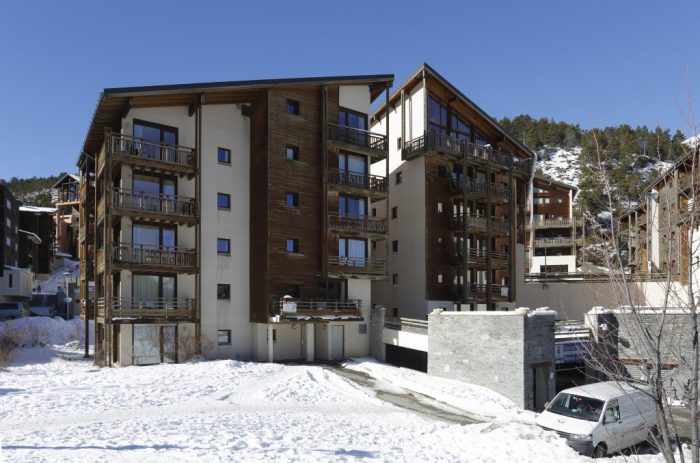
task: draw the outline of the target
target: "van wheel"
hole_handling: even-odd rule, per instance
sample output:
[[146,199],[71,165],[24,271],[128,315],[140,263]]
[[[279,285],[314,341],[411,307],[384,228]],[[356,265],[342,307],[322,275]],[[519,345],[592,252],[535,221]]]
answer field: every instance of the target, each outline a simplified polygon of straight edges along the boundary
[[593,452],[593,458],[603,458],[607,456],[607,449],[605,445],[601,443],[596,446]]

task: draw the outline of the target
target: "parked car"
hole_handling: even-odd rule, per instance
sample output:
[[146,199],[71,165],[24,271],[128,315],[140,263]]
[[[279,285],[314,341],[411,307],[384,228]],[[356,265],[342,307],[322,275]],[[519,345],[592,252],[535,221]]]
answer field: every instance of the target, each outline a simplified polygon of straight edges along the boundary
[[0,320],[6,320],[20,318],[29,315],[28,310],[28,305],[23,302],[0,302]]
[[650,395],[646,393],[643,384],[639,386],[615,382],[601,382],[562,390],[546,407],[536,420],[537,424],[545,429],[555,431],[561,436],[566,438],[567,444],[582,454],[595,457],[602,457],[614,453],[650,439],[656,433],[658,418],[655,405]]

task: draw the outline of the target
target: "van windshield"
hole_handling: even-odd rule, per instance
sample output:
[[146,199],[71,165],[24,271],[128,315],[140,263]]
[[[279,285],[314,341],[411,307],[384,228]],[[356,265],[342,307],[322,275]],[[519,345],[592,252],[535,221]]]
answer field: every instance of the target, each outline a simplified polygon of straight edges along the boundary
[[604,401],[588,397],[565,393],[560,393],[554,399],[547,408],[548,412],[594,422],[598,421],[604,405]]

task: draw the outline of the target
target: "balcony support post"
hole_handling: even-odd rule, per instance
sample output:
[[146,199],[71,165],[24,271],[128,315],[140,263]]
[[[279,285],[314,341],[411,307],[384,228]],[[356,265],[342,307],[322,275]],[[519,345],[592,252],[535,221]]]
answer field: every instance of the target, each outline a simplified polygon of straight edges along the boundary
[[307,323],[302,325],[304,330],[303,333],[303,342],[305,343],[304,347],[306,359],[307,362],[313,362],[315,359],[315,337],[315,324],[311,323]]
[[274,333],[273,324],[268,324],[267,327],[267,363],[274,363],[274,341],[273,337]]
[[[493,157],[489,155],[486,165],[486,177],[487,183],[486,200],[487,208],[486,212],[487,228],[487,247],[486,266],[487,268],[486,275],[487,293],[486,291],[487,310],[491,310],[492,298],[493,276],[492,271],[492,264],[491,260],[493,248],[493,224],[494,218],[492,215],[492,207],[493,209],[491,190],[490,186],[491,182],[491,165]],[[489,145],[489,151],[493,150]]]

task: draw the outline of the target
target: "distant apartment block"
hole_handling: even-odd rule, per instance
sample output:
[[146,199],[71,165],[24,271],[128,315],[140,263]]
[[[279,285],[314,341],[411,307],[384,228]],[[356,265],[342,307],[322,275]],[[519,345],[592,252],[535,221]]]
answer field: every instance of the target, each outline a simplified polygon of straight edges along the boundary
[[0,276],[3,275],[3,265],[17,266],[18,262],[19,248],[19,207],[17,201],[5,183],[0,183],[0,241]]
[[[394,78],[390,75],[377,75],[248,81],[105,89],[99,99],[78,163],[80,171],[79,243],[82,312],[95,319],[95,362],[104,366],[184,361],[200,348],[210,357],[279,361],[284,360],[314,361],[368,355],[372,281],[387,278],[386,260],[377,256],[387,238],[387,219],[369,213],[388,193],[386,174],[371,175],[370,167],[388,156],[387,132],[369,132],[370,104],[388,90]],[[94,285],[94,299],[88,290]]]
[[528,267],[526,271],[531,274],[539,274],[552,273],[560,274],[575,273],[577,269],[577,253],[582,244],[583,220],[574,216],[573,202],[579,190],[575,187],[537,174],[533,179],[531,191],[531,195],[528,199],[528,205],[526,221],[526,260]]
[[453,310],[506,310],[514,307],[516,278],[522,278],[522,268],[516,268],[516,253],[523,253],[525,240],[525,207],[534,154],[511,136],[490,116],[428,65],[424,64],[408,78],[374,114],[371,126],[373,131],[390,134],[388,163],[390,191],[388,202],[380,200],[372,210],[372,216],[389,219],[389,236],[386,248],[377,247],[378,252],[386,252],[389,262],[389,279],[374,282],[373,299],[387,308],[387,315],[424,319],[435,307]]
[[55,227],[54,217],[56,213],[56,208],[24,205],[19,207],[19,221],[20,243],[19,263],[20,267],[29,269],[38,276],[47,277],[52,272],[53,264],[55,237]]
[[78,253],[79,215],[79,197],[80,177],[74,174],[64,174],[52,187],[54,194],[54,204],[56,211],[54,220],[56,225],[55,236],[55,250],[57,253],[68,254],[76,260]]

